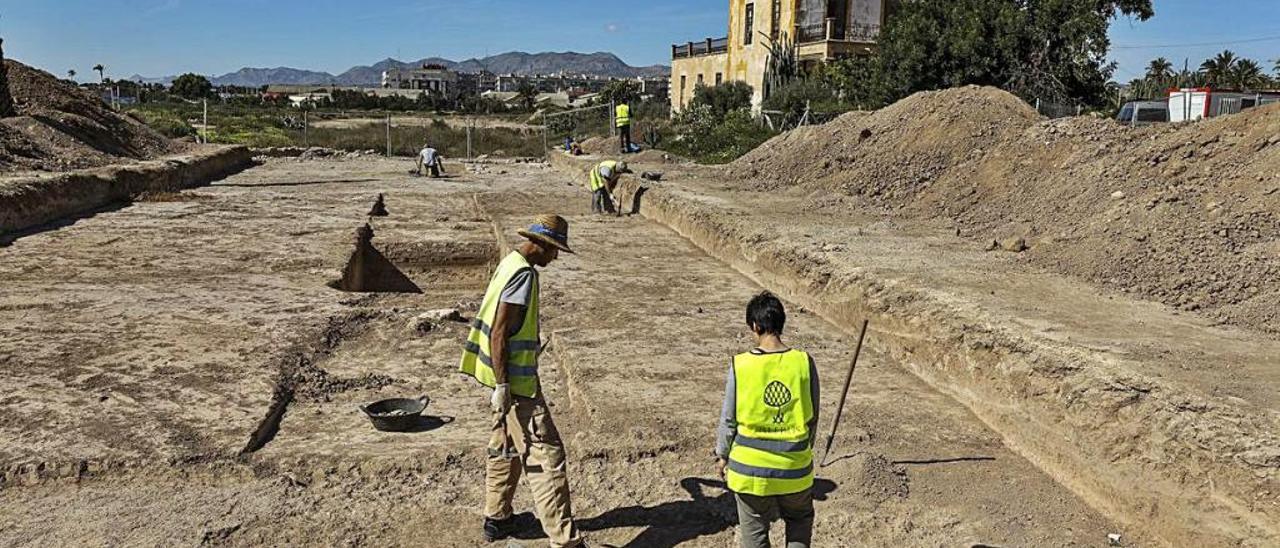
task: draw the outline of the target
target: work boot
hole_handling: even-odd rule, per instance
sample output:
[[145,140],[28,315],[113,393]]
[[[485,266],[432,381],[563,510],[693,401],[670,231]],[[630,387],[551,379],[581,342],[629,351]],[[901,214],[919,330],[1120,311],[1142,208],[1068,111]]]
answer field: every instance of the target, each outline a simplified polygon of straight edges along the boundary
[[514,516],[501,520],[496,520],[486,517],[484,520],[483,531],[485,542],[489,543],[508,538],[516,531],[516,521]]

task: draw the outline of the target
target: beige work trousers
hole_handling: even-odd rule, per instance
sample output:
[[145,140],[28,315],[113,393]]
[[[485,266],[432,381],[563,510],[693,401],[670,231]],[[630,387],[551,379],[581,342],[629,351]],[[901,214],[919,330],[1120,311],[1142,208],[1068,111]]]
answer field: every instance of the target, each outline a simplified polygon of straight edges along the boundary
[[[570,547],[582,545],[582,541],[572,516],[564,446],[544,399],[540,395],[534,398],[513,397],[514,403],[503,420],[499,414],[492,414],[494,428],[488,447],[485,506],[484,513],[489,519],[500,520],[513,516],[512,499],[522,474],[526,477],[534,497],[535,513],[550,541],[551,547]],[[512,458],[505,458],[503,450],[512,450],[519,454]]]

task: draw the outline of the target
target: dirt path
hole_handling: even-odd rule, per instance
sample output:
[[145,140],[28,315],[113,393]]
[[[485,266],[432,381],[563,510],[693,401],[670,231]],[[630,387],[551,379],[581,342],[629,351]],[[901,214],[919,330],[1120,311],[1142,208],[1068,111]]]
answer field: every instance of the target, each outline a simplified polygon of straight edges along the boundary
[[[369,159],[354,161],[277,161],[185,195],[184,201],[138,204],[23,239],[0,251],[7,290],[0,299],[0,358],[3,366],[0,464],[13,471],[0,489],[0,544],[382,544],[477,545],[486,418],[484,391],[453,372],[465,323],[423,320],[424,311],[447,307],[472,312],[487,276],[482,257],[495,254],[494,222],[505,235],[546,209],[569,215],[578,253],[551,266],[544,277],[545,327],[553,346],[543,366],[548,393],[570,449],[575,505],[582,527],[596,544],[724,546],[733,542],[733,505],[714,479],[709,455],[728,357],[749,345],[740,319],[743,302],[761,288],[665,228],[639,218],[587,218],[586,195],[577,182],[544,167],[515,165],[440,182],[405,178],[400,163]],[[963,406],[924,385],[887,355],[866,354],[833,465],[821,472],[817,545],[1103,545],[1107,533],[1121,531],[1015,453]],[[339,276],[373,196],[385,192],[392,216],[374,220],[375,244],[423,294],[350,294],[325,286]],[[825,382],[824,416],[830,418],[852,341],[830,324],[792,304],[791,342],[815,353]],[[429,394],[431,420],[416,434],[381,434],[370,428],[354,406],[377,398]],[[276,408],[286,411],[254,453],[239,454]],[[530,508],[525,489],[517,505]]]

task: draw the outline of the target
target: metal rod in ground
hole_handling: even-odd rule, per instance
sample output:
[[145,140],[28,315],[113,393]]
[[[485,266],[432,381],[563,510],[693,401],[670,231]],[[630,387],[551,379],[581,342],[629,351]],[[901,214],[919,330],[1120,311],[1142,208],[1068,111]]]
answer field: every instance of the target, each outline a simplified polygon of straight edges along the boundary
[[386,128],[387,144],[387,158],[391,158],[392,156],[391,124],[391,116],[389,113],[387,116]]
[[846,378],[841,396],[836,410],[836,414],[831,431],[826,440],[825,449],[819,467],[825,467],[832,448],[835,435],[841,420],[843,410],[849,391],[854,372],[861,352],[869,321],[864,319],[854,354]]

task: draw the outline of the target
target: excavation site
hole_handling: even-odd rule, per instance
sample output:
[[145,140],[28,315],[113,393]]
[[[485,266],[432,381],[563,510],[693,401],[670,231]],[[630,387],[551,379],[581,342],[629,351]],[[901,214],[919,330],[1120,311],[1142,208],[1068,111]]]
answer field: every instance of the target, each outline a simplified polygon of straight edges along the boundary
[[[735,160],[711,166],[656,147],[621,156],[607,128],[577,151],[523,122],[490,123],[545,154],[503,153],[414,157],[392,150],[399,129],[386,117],[387,151],[243,146],[170,139],[72,85],[10,60],[19,116],[0,121],[0,462],[0,546],[545,546],[555,541],[538,483],[561,472],[572,496],[572,527],[591,547],[737,546],[743,533],[732,481],[718,474],[717,439],[730,364],[764,340],[743,318],[752,297],[771,291],[787,310],[782,341],[809,354],[820,385],[812,447],[813,546],[1039,547],[1044,546],[1280,546],[1280,104],[1189,123],[1132,127],[1089,114],[1050,119],[1010,92],[978,85],[917,93],[879,110],[856,111],[780,133]],[[510,414],[524,413],[519,379],[536,366],[538,405],[528,437],[563,440],[563,468],[527,453],[506,456],[525,468],[502,539],[486,538],[486,462],[498,458],[490,436],[515,427],[491,409],[505,383],[515,392]],[[522,306],[491,280],[529,274],[536,300]],[[308,130],[349,131],[383,119],[370,114]],[[765,395],[780,424],[795,389]],[[505,355],[508,383],[491,380],[492,352]],[[612,214],[593,212],[594,187],[605,186]],[[502,337],[499,327],[532,307],[539,313]],[[402,131],[470,131],[425,122]],[[478,356],[480,374],[459,372],[466,355]]]

